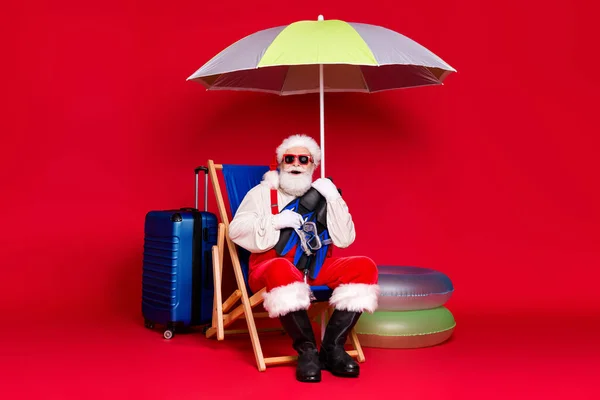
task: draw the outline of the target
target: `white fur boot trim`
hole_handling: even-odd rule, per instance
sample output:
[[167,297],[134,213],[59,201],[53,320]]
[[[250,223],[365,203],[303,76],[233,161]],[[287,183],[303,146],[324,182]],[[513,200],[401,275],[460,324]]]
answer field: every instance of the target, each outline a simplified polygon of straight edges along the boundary
[[270,291],[263,294],[264,301],[263,306],[268,313],[270,318],[274,318],[285,315],[290,312],[297,311],[303,309],[308,309],[310,305],[310,289],[309,285],[303,282],[295,282],[287,285],[274,288]]
[[335,309],[356,312],[362,312],[366,311],[372,314],[378,307],[379,285],[373,284],[343,284],[335,288],[330,298],[329,302]]

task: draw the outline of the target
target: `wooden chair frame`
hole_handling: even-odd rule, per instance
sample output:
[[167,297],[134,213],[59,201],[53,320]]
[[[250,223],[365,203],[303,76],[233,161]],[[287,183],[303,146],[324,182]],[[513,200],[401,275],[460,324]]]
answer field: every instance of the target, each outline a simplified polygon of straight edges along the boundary
[[[217,245],[212,247],[214,286],[214,302],[212,322],[205,334],[208,339],[216,335],[217,340],[224,340],[225,333],[231,334],[240,333],[249,333],[257,365],[259,371],[265,371],[267,366],[286,364],[297,360],[297,356],[264,357],[254,318],[269,318],[266,312],[253,313],[253,308],[261,304],[263,300],[264,287],[249,298],[236,246],[228,236],[229,221],[225,204],[216,171],[224,169],[222,164],[215,164],[213,160],[208,160],[208,171],[213,187],[221,220],[218,227],[218,234]],[[223,302],[222,283],[223,261],[225,246],[227,246],[231,259],[237,285],[237,289]],[[332,309],[327,302],[312,303],[308,313],[313,317],[321,312],[321,339],[323,336],[327,319],[326,315],[331,315]],[[349,337],[354,349],[347,352],[359,362],[364,362],[365,358],[357,335],[354,329],[350,333]],[[237,320],[242,318],[246,320],[248,330],[224,330]],[[282,328],[268,328],[259,330],[262,331],[282,330]],[[241,304],[232,310],[230,309],[240,300]]]

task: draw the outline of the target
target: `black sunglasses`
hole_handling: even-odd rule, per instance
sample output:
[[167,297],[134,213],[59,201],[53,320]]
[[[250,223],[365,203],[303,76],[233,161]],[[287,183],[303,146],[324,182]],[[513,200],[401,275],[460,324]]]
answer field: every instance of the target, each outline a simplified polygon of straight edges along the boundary
[[296,159],[297,158],[300,164],[305,165],[307,165],[311,160],[312,162],[312,157],[309,155],[299,154],[301,155],[287,154],[283,154],[283,159],[286,164],[293,164]]

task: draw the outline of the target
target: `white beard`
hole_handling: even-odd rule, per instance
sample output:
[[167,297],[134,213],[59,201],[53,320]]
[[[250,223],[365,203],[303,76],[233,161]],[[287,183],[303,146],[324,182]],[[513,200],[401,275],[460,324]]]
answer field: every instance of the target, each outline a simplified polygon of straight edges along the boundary
[[284,192],[295,197],[299,197],[303,195],[310,189],[312,182],[312,168],[307,171],[300,174],[292,174],[291,172],[282,170],[279,175],[279,188]]

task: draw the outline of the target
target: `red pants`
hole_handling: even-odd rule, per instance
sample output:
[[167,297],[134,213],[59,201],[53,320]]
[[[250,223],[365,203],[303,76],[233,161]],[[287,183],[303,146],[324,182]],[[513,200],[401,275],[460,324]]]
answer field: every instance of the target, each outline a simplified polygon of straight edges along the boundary
[[329,300],[330,305],[337,309],[356,312],[373,312],[377,307],[379,291],[377,266],[371,258],[361,256],[351,257],[330,257],[326,259],[316,279],[309,279],[304,284],[304,275],[293,263],[295,248],[285,257],[278,257],[274,250],[258,254],[252,254],[249,261],[249,287],[255,292],[266,287],[263,304],[271,318],[281,316],[293,311],[310,308],[310,286],[327,286],[334,290]]
[[[270,292],[273,288],[287,285],[296,282],[304,282],[304,275],[293,263],[295,249],[293,249],[284,257],[278,257],[274,249],[264,253],[252,254],[249,261],[249,286],[255,292],[264,287]],[[316,279],[308,279],[307,283],[312,286],[319,286],[324,285],[334,289],[343,284],[376,284],[378,280],[378,273],[376,264],[370,258],[361,256],[352,257],[330,257],[326,259]]]

